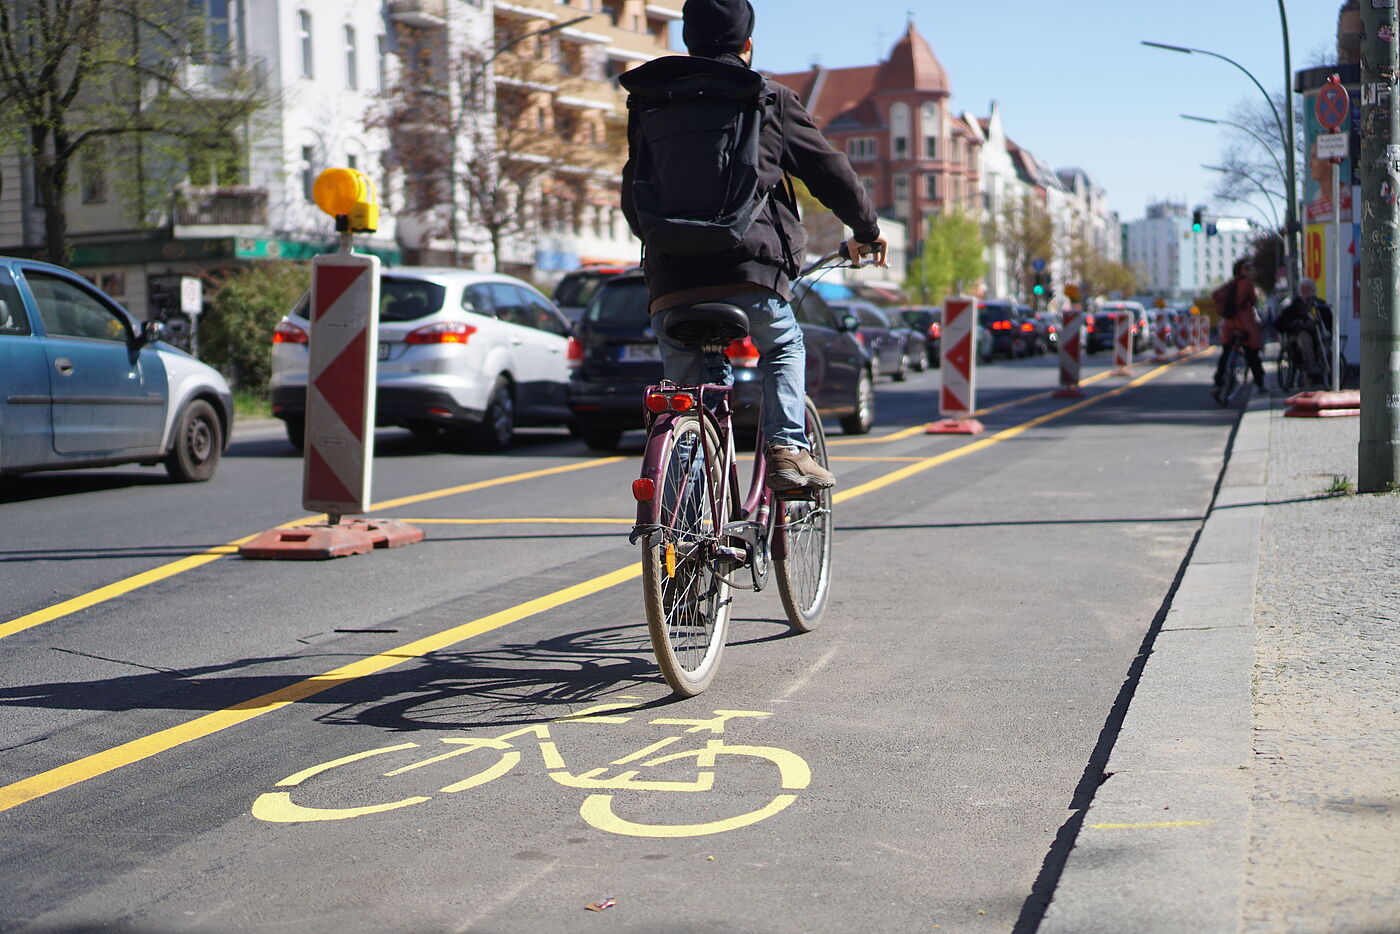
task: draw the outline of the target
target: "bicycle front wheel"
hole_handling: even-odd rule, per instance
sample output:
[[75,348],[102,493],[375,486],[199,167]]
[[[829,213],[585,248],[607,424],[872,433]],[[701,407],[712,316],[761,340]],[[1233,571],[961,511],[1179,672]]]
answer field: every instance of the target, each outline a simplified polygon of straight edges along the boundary
[[1280,390],[1291,390],[1298,375],[1298,369],[1286,338],[1280,340],[1279,352],[1276,367],[1276,383]]
[[1242,351],[1238,349],[1233,349],[1227,364],[1225,378],[1225,388],[1222,394],[1225,404],[1232,404],[1237,401],[1244,389],[1248,371],[1245,357]]
[[[713,551],[720,542],[712,508],[720,489],[719,441],[713,427],[697,415],[677,418],[671,424],[671,436],[663,457],[662,476],[655,495],[659,496],[658,529],[643,538],[643,585],[648,628],[656,659],[669,686],[680,696],[693,696],[703,691],[714,678],[725,643],[732,591]],[[728,502],[719,503],[721,522],[729,515]]]
[[[773,565],[780,596],[790,625],[799,632],[809,632],[818,625],[826,607],[830,588],[833,521],[832,514],[832,491],[828,489],[813,493],[811,499],[792,499],[779,501],[782,508],[778,533],[784,536],[784,546],[774,558]],[[806,430],[813,459],[824,467],[828,464],[826,441],[820,418],[812,402],[809,398],[806,402]]]

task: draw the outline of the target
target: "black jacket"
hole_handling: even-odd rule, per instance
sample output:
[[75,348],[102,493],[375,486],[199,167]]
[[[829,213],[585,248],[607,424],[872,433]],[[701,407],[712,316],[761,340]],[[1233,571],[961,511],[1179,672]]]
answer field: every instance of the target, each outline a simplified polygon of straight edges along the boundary
[[[765,79],[765,88],[771,102],[760,140],[760,184],[774,189],[771,205],[760,212],[741,245],[732,250],[704,256],[675,256],[645,251],[644,270],[652,300],[674,292],[699,287],[748,282],[769,286],[786,297],[805,253],[806,237],[796,206],[785,189],[784,172],[796,177],[864,243],[878,239],[880,232],[874,206],[844,154],[831,149],[792,89]],[[730,82],[710,59],[685,56],[670,56],[651,61],[622,75],[623,87],[663,90],[682,81],[692,89],[697,80],[713,80],[719,88]],[[629,157],[622,174],[621,207],[633,232],[641,238],[632,197],[633,159]],[[638,126],[629,116],[629,149],[636,151]],[[725,55],[718,60],[727,65],[743,64],[737,56]]]

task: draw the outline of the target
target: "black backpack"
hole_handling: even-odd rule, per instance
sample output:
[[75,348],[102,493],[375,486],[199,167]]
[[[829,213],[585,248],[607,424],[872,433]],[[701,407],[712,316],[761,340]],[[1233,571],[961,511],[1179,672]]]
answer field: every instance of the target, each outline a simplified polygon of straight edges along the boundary
[[638,128],[631,157],[633,161],[632,198],[645,249],[650,252],[684,256],[714,254],[738,247],[777,186],[763,187],[759,177],[759,143],[766,114],[777,98],[766,92],[763,76],[752,72],[752,79],[734,83],[730,88],[703,87],[658,89],[629,86],[628,108]]

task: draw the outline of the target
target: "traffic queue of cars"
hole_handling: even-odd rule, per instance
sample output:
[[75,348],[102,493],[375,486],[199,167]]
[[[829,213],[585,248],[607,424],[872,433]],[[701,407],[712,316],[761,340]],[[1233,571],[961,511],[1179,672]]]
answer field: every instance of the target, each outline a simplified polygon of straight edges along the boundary
[[[376,424],[403,427],[422,437],[443,435],[479,450],[505,450],[520,425],[565,425],[592,449],[613,449],[625,431],[642,428],[641,395],[662,377],[662,362],[648,311],[646,283],[636,268],[588,266],[561,279],[553,301],[527,283],[509,276],[454,268],[390,267],[380,273]],[[6,392],[0,396],[0,474],[123,463],[164,464],[174,480],[208,480],[227,444],[234,411],[229,386],[218,372],[164,341],[159,322],[139,322],[79,274],[48,264],[0,256],[0,371],[6,374]],[[943,310],[935,306],[882,307],[802,281],[796,284],[793,304],[806,344],[807,390],[819,408],[848,434],[866,434],[875,423],[875,381],[885,375],[898,382],[939,362]],[[271,406],[295,448],[303,447],[311,326],[305,294],[277,325],[272,340]],[[1045,353],[1057,340],[1055,316],[1003,301],[978,301],[976,352],[982,362]],[[761,394],[758,349],[746,338],[726,349],[735,375],[737,424],[756,432]],[[1135,334],[1146,345],[1157,320],[1175,325],[1170,309],[1150,315],[1135,303],[1114,303],[1090,319],[1089,352],[1113,339],[1112,314],[1133,311]]]

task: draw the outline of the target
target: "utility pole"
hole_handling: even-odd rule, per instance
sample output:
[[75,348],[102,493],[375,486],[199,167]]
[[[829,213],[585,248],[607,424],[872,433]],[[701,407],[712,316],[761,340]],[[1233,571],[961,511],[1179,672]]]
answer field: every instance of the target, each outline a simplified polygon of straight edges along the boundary
[[1400,91],[1395,90],[1400,71],[1400,45],[1394,40],[1400,27],[1400,12],[1393,3],[1361,3],[1362,37],[1361,55],[1362,119],[1360,175],[1363,212],[1361,228],[1360,377],[1361,403],[1358,460],[1358,487],[1361,492],[1383,492],[1400,485],[1400,355],[1400,276],[1396,276],[1400,255],[1400,204],[1394,193],[1400,182]]

